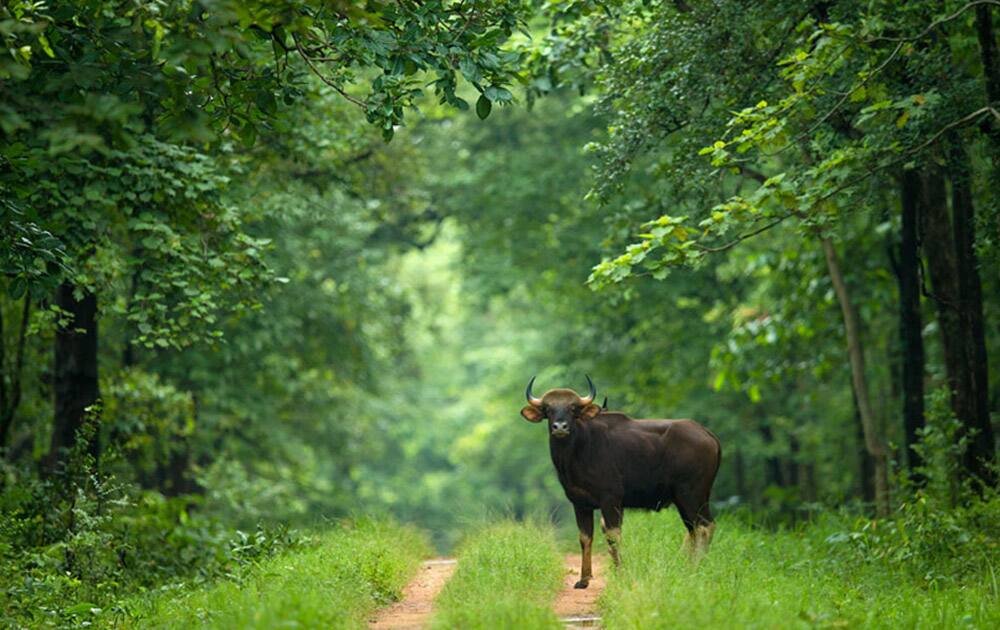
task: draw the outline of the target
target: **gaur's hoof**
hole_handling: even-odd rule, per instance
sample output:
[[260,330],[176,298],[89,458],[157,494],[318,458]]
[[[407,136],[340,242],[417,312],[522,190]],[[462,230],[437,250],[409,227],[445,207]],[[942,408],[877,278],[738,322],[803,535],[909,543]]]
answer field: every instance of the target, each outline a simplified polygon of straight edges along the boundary
[[574,588],[577,589],[585,589],[589,586],[589,581],[581,580],[579,580],[579,581],[575,583]]

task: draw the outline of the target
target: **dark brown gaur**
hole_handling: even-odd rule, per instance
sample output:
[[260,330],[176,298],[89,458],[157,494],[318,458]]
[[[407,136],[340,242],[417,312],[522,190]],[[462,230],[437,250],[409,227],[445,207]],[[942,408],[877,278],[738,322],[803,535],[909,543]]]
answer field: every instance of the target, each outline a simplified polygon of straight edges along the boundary
[[529,404],[521,410],[521,415],[530,422],[548,421],[550,452],[560,482],[575,511],[582,554],[580,579],[574,587],[586,588],[592,576],[591,557],[595,509],[602,513],[602,528],[615,564],[620,565],[621,527],[625,508],[660,510],[674,503],[688,532],[684,545],[693,556],[706,552],[714,530],[714,521],[709,504],[711,489],[721,462],[721,445],[715,434],[692,420],[634,419],[621,412],[609,411],[594,403],[597,389],[587,375],[590,393],[583,398],[571,389],[552,389],[538,399],[531,394],[535,376],[527,383],[526,396]]

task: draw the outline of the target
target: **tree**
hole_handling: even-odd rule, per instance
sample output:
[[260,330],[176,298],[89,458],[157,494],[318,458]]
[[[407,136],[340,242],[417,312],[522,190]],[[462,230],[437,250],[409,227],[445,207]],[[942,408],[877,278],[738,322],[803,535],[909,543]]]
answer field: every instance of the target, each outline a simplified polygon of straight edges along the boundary
[[[626,184],[634,162],[650,163],[663,174],[663,192],[672,207],[642,226],[640,240],[595,267],[591,282],[598,288],[620,282],[640,271],[662,280],[673,267],[702,265],[707,256],[723,252],[792,220],[801,230],[804,243],[824,236],[859,208],[874,212],[882,203],[870,180],[908,163],[946,162],[953,191],[950,218],[957,235],[938,239],[963,272],[941,278],[955,293],[963,331],[953,328],[958,336],[949,346],[965,348],[969,362],[950,361],[949,378],[955,389],[955,410],[970,435],[978,436],[965,459],[965,473],[989,484],[995,445],[980,408],[987,361],[980,328],[982,310],[974,247],[973,205],[964,149],[950,150],[976,140],[974,124],[999,119],[991,105],[982,105],[984,70],[976,65],[975,32],[969,27],[978,4],[909,3],[903,12],[888,4],[860,6],[852,2],[805,4],[790,11],[786,3],[758,3],[750,12],[733,2],[707,8],[685,3],[616,3],[615,10],[639,16],[638,29],[617,29],[617,13],[584,12],[585,2],[552,13],[557,25],[552,36],[571,50],[547,60],[557,65],[590,52],[598,70],[590,73],[613,115],[613,134],[598,150],[603,165],[595,192],[599,197]],[[689,201],[687,190],[710,172],[695,160],[692,149],[700,141],[700,153],[711,161],[724,201],[711,207]],[[854,360],[855,392],[865,421],[864,376]],[[878,461],[876,424],[870,416],[865,422],[867,441]],[[846,329],[850,334],[851,301],[842,293]],[[738,59],[715,54],[720,40]],[[712,82],[697,81],[708,72]],[[963,72],[949,72],[958,62]]]
[[[2,7],[2,36],[12,56],[0,65],[0,78],[14,86],[0,115],[5,188],[24,203],[28,218],[59,234],[71,234],[72,273],[62,274],[56,302],[70,326],[57,334],[53,462],[72,441],[87,408],[97,402],[97,325],[101,301],[118,277],[132,279],[127,316],[139,332],[125,344],[182,345],[213,331],[223,294],[238,293],[267,277],[258,259],[262,244],[242,233],[242,213],[221,207],[219,197],[227,181],[213,170],[233,138],[251,146],[260,132],[302,96],[304,78],[312,74],[365,113],[387,140],[428,79],[442,102],[461,108],[469,106],[455,94],[458,74],[465,76],[481,94],[477,111],[485,118],[493,102],[505,103],[513,98],[507,89],[518,55],[500,49],[521,22],[523,6],[514,2],[390,4],[363,10],[352,3],[286,2],[224,2],[207,6],[182,0],[154,6],[109,0],[84,5],[13,2]],[[367,83],[370,91],[363,100],[351,93],[357,83]],[[122,186],[121,176],[136,176],[135,185]],[[166,280],[167,294],[149,287]],[[209,331],[190,332],[207,323]],[[249,305],[240,296],[231,303]]]

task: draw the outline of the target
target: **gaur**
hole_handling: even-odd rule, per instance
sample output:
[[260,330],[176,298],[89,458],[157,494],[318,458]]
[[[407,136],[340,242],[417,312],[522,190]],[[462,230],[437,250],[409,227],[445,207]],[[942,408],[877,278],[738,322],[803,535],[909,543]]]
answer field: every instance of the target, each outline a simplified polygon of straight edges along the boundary
[[552,389],[539,398],[532,395],[533,376],[526,389],[527,405],[520,411],[523,418],[534,423],[548,421],[550,453],[560,482],[575,511],[582,556],[580,578],[575,588],[586,588],[592,576],[591,557],[595,510],[601,510],[602,526],[613,561],[620,565],[621,527],[625,508],[660,510],[674,503],[687,530],[685,546],[692,555],[706,552],[714,530],[714,521],[709,504],[711,489],[721,462],[721,445],[716,435],[696,422],[686,419],[634,419],[622,412],[606,410],[594,403],[597,389],[587,375],[590,394],[583,398],[571,389]]

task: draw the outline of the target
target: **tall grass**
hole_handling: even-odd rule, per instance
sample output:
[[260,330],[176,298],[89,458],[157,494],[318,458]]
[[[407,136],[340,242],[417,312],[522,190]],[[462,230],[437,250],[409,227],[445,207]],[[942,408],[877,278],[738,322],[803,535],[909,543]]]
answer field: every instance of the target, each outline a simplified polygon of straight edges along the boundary
[[276,628],[364,628],[366,618],[376,607],[398,599],[402,588],[415,571],[421,558],[429,553],[429,546],[423,535],[411,528],[376,520],[363,520],[352,524],[343,524],[319,536],[313,545],[265,560],[254,570],[236,580],[222,581],[207,589],[173,595],[165,593],[145,601],[146,610],[136,617],[113,622],[120,627],[163,628],[265,629]]
[[480,531],[459,547],[457,570],[436,601],[437,610],[432,623],[433,628],[442,629],[460,628],[464,630],[507,628],[530,629],[562,627],[551,607],[553,597],[560,588],[563,570],[561,558],[550,527],[510,522],[503,522]]
[[995,548],[985,549],[981,575],[966,575],[946,580],[935,580],[888,562],[870,560],[844,546],[843,523],[831,518],[795,531],[763,531],[734,518],[721,520],[710,554],[695,567],[679,551],[684,531],[672,514],[629,514],[624,530],[623,555],[624,567],[610,576],[609,584],[600,601],[606,628],[880,628],[1000,628],[1000,602],[989,572],[999,570]]

